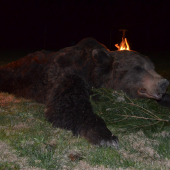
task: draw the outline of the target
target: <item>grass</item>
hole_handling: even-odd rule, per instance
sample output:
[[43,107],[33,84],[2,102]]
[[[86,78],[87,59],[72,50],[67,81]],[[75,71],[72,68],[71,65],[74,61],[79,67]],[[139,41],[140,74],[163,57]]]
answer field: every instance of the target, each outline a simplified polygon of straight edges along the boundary
[[1,162],[0,163],[0,169],[3,170],[19,170],[20,169],[19,165],[15,164],[15,163]]
[[[120,141],[120,149],[116,150],[108,148],[100,148],[90,145],[84,138],[73,136],[71,132],[52,127],[51,124],[44,119],[44,114],[45,106],[26,99],[16,97],[7,93],[0,93],[0,170],[25,169],[46,169],[50,170],[57,169],[86,169],[91,170],[95,168],[98,169],[135,169],[139,170],[145,169],[149,170],[170,169],[170,151],[169,147],[170,143],[170,129],[169,124],[170,113],[169,109],[158,106],[156,102],[152,100],[133,100],[126,98],[127,96],[120,92],[104,91],[106,89],[101,89],[95,92],[98,93],[102,93],[99,103],[92,101],[95,113],[100,115],[106,122],[108,127],[112,132],[113,134],[117,135]],[[126,114],[126,117],[120,116]],[[127,117],[128,114],[132,117]],[[129,104],[131,103],[136,105]]]
[[[89,144],[87,141],[82,138],[72,136],[71,132],[56,128],[54,128],[43,117],[45,107],[44,105],[20,98],[20,99],[6,93],[1,93],[0,102],[0,108],[1,112],[0,117],[0,146],[6,143],[8,151],[0,153],[0,169],[10,169],[7,167],[14,167],[16,169],[22,169],[22,167],[42,169],[65,169],[63,168],[72,169],[92,169],[98,165],[98,169],[110,168],[114,169],[119,168],[125,168],[146,169],[166,169],[170,168],[169,160],[170,156],[170,151],[169,146],[170,136],[169,134],[170,130],[168,126],[165,126],[160,132],[152,132],[152,130],[147,130],[145,133],[141,127],[141,129],[119,133],[118,132],[120,129],[107,122],[110,130],[119,137],[120,143],[120,150],[116,150],[108,148],[98,148]],[[114,116],[110,118],[114,119]]]

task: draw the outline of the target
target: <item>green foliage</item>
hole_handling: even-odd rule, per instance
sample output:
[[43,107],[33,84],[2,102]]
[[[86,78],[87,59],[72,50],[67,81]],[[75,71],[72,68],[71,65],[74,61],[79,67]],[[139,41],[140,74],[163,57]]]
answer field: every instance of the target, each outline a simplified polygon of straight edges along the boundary
[[163,130],[164,127],[170,124],[170,111],[169,109],[159,105],[155,100],[149,99],[131,99],[125,94],[121,91],[114,91],[110,89],[106,89],[102,88],[102,89],[93,90],[94,94],[91,96],[91,100],[94,110],[94,112],[104,119],[106,121],[107,125],[111,125],[112,127],[119,128],[118,130],[123,132],[124,131],[130,131],[135,129],[137,130],[141,129],[146,130],[148,129],[154,131],[159,131]]

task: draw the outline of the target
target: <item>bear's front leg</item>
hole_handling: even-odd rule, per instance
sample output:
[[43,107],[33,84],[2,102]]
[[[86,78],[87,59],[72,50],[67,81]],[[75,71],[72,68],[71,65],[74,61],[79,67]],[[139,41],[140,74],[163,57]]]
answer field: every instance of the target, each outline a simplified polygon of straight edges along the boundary
[[93,115],[91,114],[88,119],[84,119],[85,121],[80,125],[79,123],[80,129],[80,130],[79,134],[84,137],[91,143],[98,146],[107,146],[113,148],[113,147],[117,149],[119,148],[119,144],[118,139],[116,136],[112,135],[112,134],[108,128],[106,126],[105,122],[99,117],[93,113]]
[[74,75],[67,75],[61,83],[55,87],[53,87],[48,98],[46,116],[49,121],[56,127],[72,130],[74,135],[80,135],[87,139],[91,143],[98,146],[106,146],[118,149],[119,147],[119,143],[117,137],[113,135],[107,127],[105,123],[100,117],[93,113],[93,109],[89,100],[90,94],[90,89],[85,81],[79,77]]

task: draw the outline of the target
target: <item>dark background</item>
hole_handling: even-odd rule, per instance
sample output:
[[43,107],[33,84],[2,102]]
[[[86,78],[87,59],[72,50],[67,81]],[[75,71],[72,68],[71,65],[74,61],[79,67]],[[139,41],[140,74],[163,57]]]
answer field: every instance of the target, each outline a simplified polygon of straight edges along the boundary
[[35,51],[43,49],[48,50],[58,50],[67,46],[74,45],[82,39],[88,37],[93,37],[103,44],[105,44],[109,49],[114,50],[118,49],[113,45],[121,42],[122,33],[118,30],[123,28],[127,29],[126,36],[130,44],[131,49],[137,51],[169,51],[170,47],[170,5],[169,0],[102,0],[60,0],[43,0],[39,1],[33,0],[5,0],[0,3],[0,49],[3,50],[36,50]]

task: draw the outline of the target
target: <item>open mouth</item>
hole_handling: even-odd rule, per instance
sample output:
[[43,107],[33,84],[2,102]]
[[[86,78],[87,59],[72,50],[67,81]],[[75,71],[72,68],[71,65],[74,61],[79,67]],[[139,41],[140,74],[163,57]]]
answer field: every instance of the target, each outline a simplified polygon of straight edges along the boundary
[[158,100],[161,99],[163,94],[161,93],[159,93],[155,94],[157,93],[153,94],[148,93],[146,89],[144,88],[140,88],[138,91],[139,95],[149,98],[154,98]]

